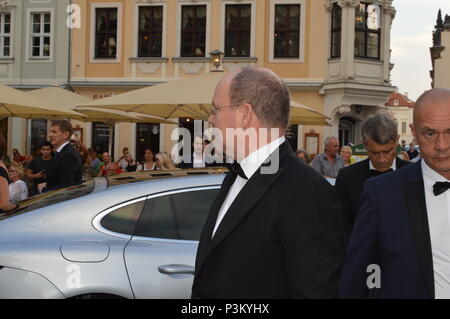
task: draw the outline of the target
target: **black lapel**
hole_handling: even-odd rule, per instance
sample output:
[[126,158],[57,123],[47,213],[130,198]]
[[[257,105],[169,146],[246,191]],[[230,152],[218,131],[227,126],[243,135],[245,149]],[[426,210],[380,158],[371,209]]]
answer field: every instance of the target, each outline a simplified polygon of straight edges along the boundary
[[403,160],[398,157],[396,157],[396,168],[399,169],[408,165],[411,164],[410,162],[406,161]]
[[411,225],[419,260],[421,266],[429,289],[433,298],[435,297],[433,264],[431,242],[425,197],[423,177],[421,169],[421,161],[418,161],[414,166],[414,174],[403,189],[404,193],[404,197]]
[[214,229],[219,211],[235,179],[229,172],[225,177],[221,186],[221,188],[212,205],[206,221],[200,238],[199,245],[197,250],[196,263],[196,273],[198,273],[199,267],[199,260],[202,260],[206,253],[210,244],[212,237],[212,233]]
[[228,210],[216,231],[215,236],[211,239],[212,234],[217,218],[218,212],[224,201],[229,189],[234,181],[230,184],[226,192],[223,192],[221,200],[217,200],[208,220],[208,229],[205,233],[206,239],[206,244],[199,247],[198,256],[196,267],[198,272],[208,256],[215,247],[236,227],[239,222],[247,213],[261,198],[279,176],[282,171],[281,163],[285,156],[293,152],[287,142],[284,142],[279,149],[279,167],[275,174],[262,174],[260,169],[249,179],[244,187],[237,196]]
[[357,196],[358,200],[361,196],[364,184],[366,180],[370,178],[370,168],[369,159],[367,159],[361,162],[360,171],[358,175],[352,176],[355,180],[359,180],[359,184],[352,182],[354,186],[355,184],[358,188],[354,190],[355,194],[360,194]]
[[364,165],[363,166],[363,171],[361,175],[363,178],[363,185],[366,179],[370,178],[370,163],[369,159],[367,159],[363,161]]

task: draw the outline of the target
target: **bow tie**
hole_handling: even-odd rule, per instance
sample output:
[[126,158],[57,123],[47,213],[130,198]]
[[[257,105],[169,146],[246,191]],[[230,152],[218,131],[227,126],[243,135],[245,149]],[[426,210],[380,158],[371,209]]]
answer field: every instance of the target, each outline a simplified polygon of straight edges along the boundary
[[248,178],[245,174],[240,164],[236,162],[235,161],[232,165],[228,164],[227,166],[230,172],[233,176],[235,179],[238,175],[242,178],[248,180]]
[[391,169],[389,169],[386,171],[381,172],[373,169],[370,170],[370,177],[375,177],[383,174],[386,173],[393,171],[392,167]]
[[436,182],[433,186],[433,192],[435,196],[439,196],[440,195],[446,191],[450,188],[450,183],[448,182]]

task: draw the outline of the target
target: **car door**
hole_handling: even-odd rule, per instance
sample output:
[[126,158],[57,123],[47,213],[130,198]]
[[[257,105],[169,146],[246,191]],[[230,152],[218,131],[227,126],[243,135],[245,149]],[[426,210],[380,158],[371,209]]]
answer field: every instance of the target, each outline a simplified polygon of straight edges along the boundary
[[124,255],[130,281],[135,298],[190,298],[198,241],[212,203],[218,192],[220,185],[196,188],[189,188],[148,196],[133,237],[126,247]]

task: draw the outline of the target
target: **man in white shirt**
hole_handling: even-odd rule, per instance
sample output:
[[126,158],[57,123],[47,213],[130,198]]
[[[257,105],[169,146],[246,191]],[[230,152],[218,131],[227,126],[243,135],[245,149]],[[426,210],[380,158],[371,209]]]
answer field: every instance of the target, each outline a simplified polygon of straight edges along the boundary
[[348,243],[358,210],[364,184],[366,180],[401,168],[412,163],[402,160],[397,156],[398,134],[398,123],[389,114],[380,113],[367,118],[361,125],[361,135],[363,143],[368,155],[367,159],[346,167],[340,170],[336,180],[335,187],[341,200],[343,208],[344,227],[346,243]]
[[422,160],[391,173],[369,179],[365,184],[359,211],[355,223],[340,284],[340,296],[351,298],[362,298],[370,295],[379,298],[450,298],[450,190],[450,113],[450,89],[434,89],[424,93],[417,101],[414,111],[414,122],[411,128],[414,136],[420,147]]
[[290,105],[289,91],[279,77],[270,70],[250,66],[225,75],[216,87],[211,114],[208,121],[221,133],[215,142],[222,141],[224,153],[235,161],[223,182],[221,189],[212,207],[201,236],[196,261],[196,269],[192,292],[192,298],[331,298],[337,296],[338,280],[344,253],[341,209],[335,189],[313,169],[295,157],[283,134],[288,124]]

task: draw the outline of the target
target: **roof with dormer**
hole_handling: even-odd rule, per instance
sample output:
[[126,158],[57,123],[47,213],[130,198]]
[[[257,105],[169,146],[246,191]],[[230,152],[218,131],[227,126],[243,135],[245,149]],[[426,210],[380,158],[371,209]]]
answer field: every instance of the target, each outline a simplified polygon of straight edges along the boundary
[[385,105],[385,106],[394,107],[408,107],[412,108],[415,106],[415,102],[409,99],[407,96],[400,93],[391,93],[388,97],[388,99]]

